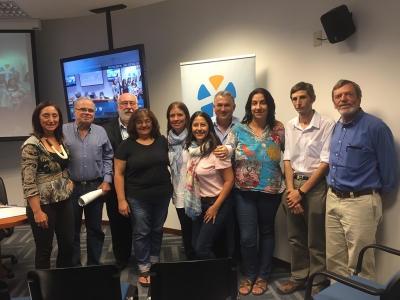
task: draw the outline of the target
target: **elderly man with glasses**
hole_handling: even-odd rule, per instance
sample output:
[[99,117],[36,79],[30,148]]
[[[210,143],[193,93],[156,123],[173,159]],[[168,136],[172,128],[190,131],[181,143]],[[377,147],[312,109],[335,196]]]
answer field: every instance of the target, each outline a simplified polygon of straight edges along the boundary
[[[118,201],[114,186],[115,185],[111,185],[111,190],[106,196],[106,204],[107,212],[110,224],[110,228],[112,237],[113,252],[116,260],[115,264],[121,272],[125,268],[131,256],[132,246],[132,227],[130,218],[125,217],[120,214],[118,210]],[[136,96],[128,93],[124,93],[118,97],[116,105],[119,116],[118,117],[103,125],[110,141],[114,152],[115,153],[120,143],[128,137],[127,128],[129,119],[134,110],[138,109],[138,104]]]
[[[101,227],[103,204],[104,200],[103,196],[107,194],[111,188],[113,173],[113,166],[112,162],[114,154],[111,144],[104,129],[100,126],[93,124],[95,111],[95,106],[92,100],[86,97],[81,97],[74,102],[74,113],[76,120],[63,126],[63,132],[65,136],[65,141],[70,153],[69,177],[74,183],[74,189],[71,198],[73,203],[75,224],[73,260],[72,262],[73,266],[81,266],[80,232],[81,228],[83,210],[85,214],[85,224],[87,232],[87,265],[101,265],[100,258],[104,241],[104,233]],[[83,207],[78,204],[78,200],[82,195],[98,189],[102,189],[102,196],[96,199]]]

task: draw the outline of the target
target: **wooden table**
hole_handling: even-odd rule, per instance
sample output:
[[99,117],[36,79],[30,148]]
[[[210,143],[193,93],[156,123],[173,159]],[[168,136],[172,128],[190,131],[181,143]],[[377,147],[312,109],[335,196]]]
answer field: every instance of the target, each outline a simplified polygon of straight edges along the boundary
[[[28,219],[26,215],[21,215],[23,216],[17,216],[5,218],[0,219],[0,230],[4,228],[10,228],[21,225],[27,223],[28,223]],[[4,279],[4,273],[2,261],[1,248],[1,244],[0,247],[0,280]]]
[[28,219],[26,215],[21,215],[23,216],[17,216],[6,218],[0,219],[0,229],[5,228],[9,228],[21,225],[27,223],[28,223]]

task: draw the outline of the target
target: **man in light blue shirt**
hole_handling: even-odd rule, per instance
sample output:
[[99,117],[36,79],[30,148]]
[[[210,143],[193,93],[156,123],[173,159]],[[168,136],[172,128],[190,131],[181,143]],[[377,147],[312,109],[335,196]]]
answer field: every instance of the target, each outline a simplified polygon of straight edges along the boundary
[[227,135],[229,134],[231,127],[240,122],[239,118],[233,116],[233,113],[236,107],[233,94],[227,91],[221,91],[216,94],[214,98],[214,102],[213,106],[215,115],[211,118],[216,132],[221,141],[224,146],[225,144]]
[[[104,233],[101,228],[103,201],[103,196],[111,189],[110,184],[112,182],[113,170],[113,152],[111,144],[104,129],[98,125],[92,124],[94,119],[95,110],[95,106],[92,100],[86,97],[81,97],[74,102],[74,113],[76,120],[63,126],[63,132],[65,136],[65,141],[70,153],[69,177],[74,183],[74,189],[71,197],[74,209],[75,225],[74,241],[73,266],[81,266],[80,232],[82,221],[82,213],[85,212],[85,223],[87,231],[87,265],[101,265],[100,258],[104,240]],[[102,189],[102,196],[94,200],[83,207],[78,204],[78,200],[82,195],[98,189]]]
[[[382,219],[382,199],[396,188],[398,181],[398,159],[392,133],[387,125],[380,119],[363,111],[360,106],[362,94],[359,85],[349,80],[341,80],[333,87],[332,96],[334,106],[339,112],[341,116],[334,129],[330,147],[329,174],[327,178],[328,189],[326,204],[326,229],[327,269],[345,276],[352,275],[356,267],[359,252],[364,246],[375,243],[375,237],[378,225]],[[366,251],[364,257],[360,276],[373,280],[375,276],[375,260],[373,251]]]

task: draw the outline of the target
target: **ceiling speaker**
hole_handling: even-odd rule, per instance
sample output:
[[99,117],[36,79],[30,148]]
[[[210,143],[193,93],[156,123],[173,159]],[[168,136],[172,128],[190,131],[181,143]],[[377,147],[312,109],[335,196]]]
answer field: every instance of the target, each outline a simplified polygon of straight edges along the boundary
[[331,44],[343,41],[354,33],[356,29],[352,20],[352,13],[350,13],[346,5],[341,5],[329,11],[323,15],[320,18],[328,39]]

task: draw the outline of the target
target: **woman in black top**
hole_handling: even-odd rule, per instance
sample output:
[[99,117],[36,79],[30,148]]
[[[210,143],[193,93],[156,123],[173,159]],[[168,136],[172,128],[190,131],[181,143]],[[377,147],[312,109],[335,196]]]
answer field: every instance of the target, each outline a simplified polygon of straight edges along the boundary
[[172,196],[173,189],[170,178],[167,140],[160,133],[158,121],[149,109],[138,109],[132,114],[127,127],[129,138],[122,142],[116,152],[114,161],[115,177],[115,187],[118,199],[119,212],[124,216],[131,216],[133,235],[133,245],[140,272],[139,282],[144,286],[150,286],[149,272],[151,264],[158,262],[160,253],[163,233],[162,228],[167,216],[169,202]]
[[70,197],[74,184],[69,180],[67,170],[69,162],[68,151],[64,142],[62,127],[63,122],[61,112],[57,105],[49,101],[43,101],[35,109],[32,116],[33,133],[24,143],[22,147],[22,185],[27,207],[27,214],[36,245],[35,264],[35,269],[50,269],[50,258],[52,250],[54,232],[57,236],[58,250],[56,267],[72,267],[72,261],[74,226],[74,218],[72,204]]

